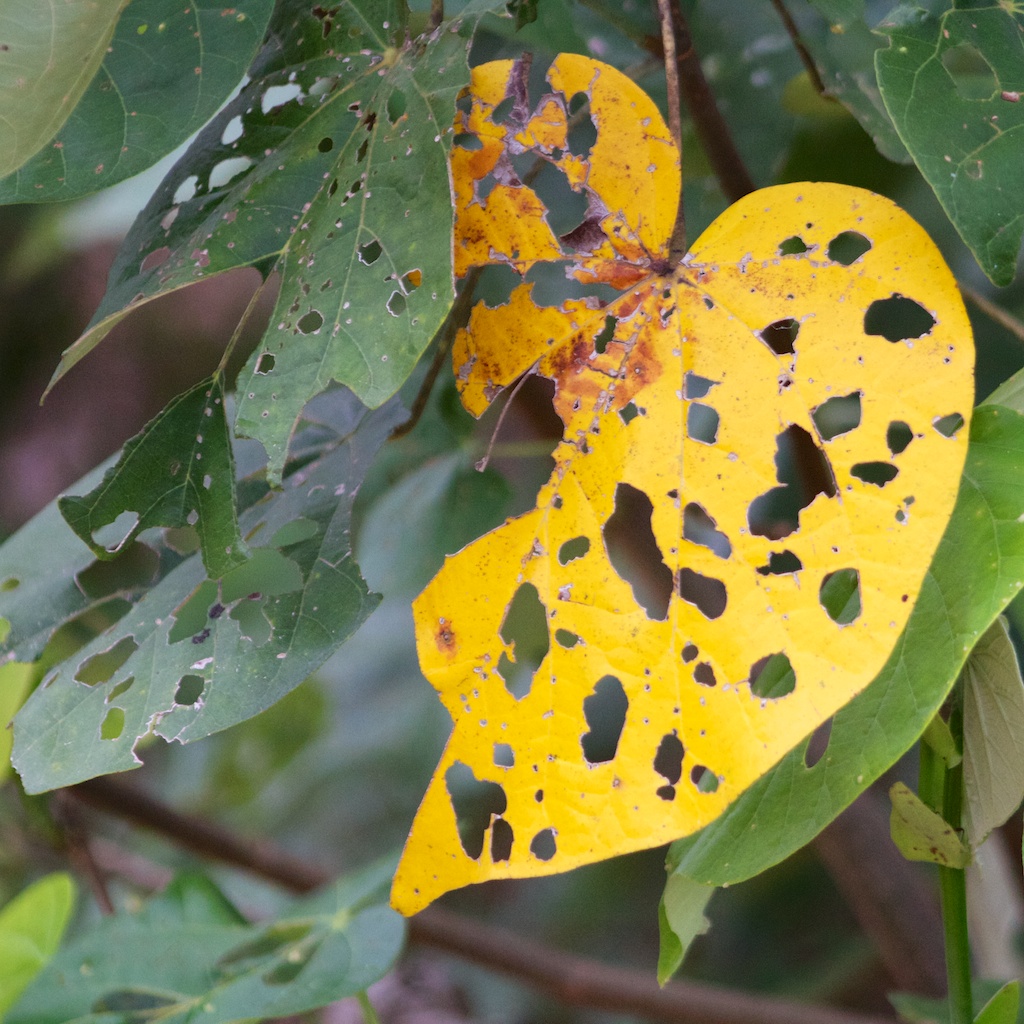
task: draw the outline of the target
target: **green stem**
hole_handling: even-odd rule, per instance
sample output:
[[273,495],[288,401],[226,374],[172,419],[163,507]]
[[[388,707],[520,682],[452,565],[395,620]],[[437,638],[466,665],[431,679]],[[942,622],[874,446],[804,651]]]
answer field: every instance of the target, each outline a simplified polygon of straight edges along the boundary
[[362,1012],[364,1024],[381,1024],[380,1020],[370,1000],[366,991],[360,991],[356,996]]
[[[941,906],[943,920],[950,1020],[951,1024],[973,1024],[970,950],[967,923],[965,870],[940,865],[938,869]],[[924,802],[940,813],[946,822],[957,832],[961,829],[963,783],[962,762],[949,769],[925,741],[921,743],[919,794]],[[958,747],[962,749],[963,735],[962,708],[959,689],[954,692],[949,727]]]

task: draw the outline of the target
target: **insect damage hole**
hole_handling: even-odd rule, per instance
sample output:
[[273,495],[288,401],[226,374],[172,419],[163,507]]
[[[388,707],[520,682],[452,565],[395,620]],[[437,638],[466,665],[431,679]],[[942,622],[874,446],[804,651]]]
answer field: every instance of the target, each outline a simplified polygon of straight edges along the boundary
[[603,536],[609,560],[618,575],[631,586],[635,600],[651,619],[663,621],[667,618],[673,587],[672,573],[665,563],[651,527],[653,506],[648,496],[642,491],[621,481],[616,487],[614,511],[603,527]]
[[187,674],[180,678],[174,697],[174,703],[183,706],[195,706],[199,701],[205,688],[205,678],[194,674]]
[[712,445],[716,443],[720,422],[719,413],[713,407],[697,402],[693,402],[688,406],[686,428],[687,436],[691,439],[707,445]]
[[855,231],[846,231],[839,234],[829,242],[826,252],[829,259],[844,266],[850,266],[873,247],[871,241],[861,234]]
[[947,438],[953,439],[959,431],[964,426],[964,419],[962,415],[958,413],[953,413],[937,417],[932,421],[933,428],[942,435]]
[[679,782],[682,772],[682,763],[685,751],[682,743],[674,729],[672,732],[663,736],[659,744],[653,763],[654,770],[665,779],[667,784],[659,787],[656,791],[656,795],[667,801],[673,800],[676,794],[675,785]]
[[124,710],[118,707],[111,707],[107,712],[100,726],[100,738],[103,740],[117,740],[122,734],[124,729],[125,719],[125,714]]
[[858,427],[861,423],[862,413],[861,400],[862,394],[859,390],[845,396],[837,396],[830,398],[811,411],[811,416],[820,437],[824,441],[829,441]]
[[314,334],[320,330],[324,323],[324,317],[318,310],[311,310],[305,314],[297,321],[296,326],[298,332],[304,335]]
[[690,772],[690,779],[692,783],[700,793],[713,793],[717,791],[719,784],[719,778],[709,769],[703,765],[694,765]]
[[382,254],[382,246],[378,240],[374,238],[357,249],[359,261],[365,265],[369,266],[376,262]]
[[613,675],[606,675],[597,682],[592,693],[583,700],[583,713],[589,731],[581,736],[581,744],[585,760],[592,765],[609,762],[614,759],[624,726],[628,707],[628,700],[620,680]]
[[574,560],[581,558],[589,551],[591,544],[590,540],[585,536],[578,536],[565,542],[560,547],[557,555],[559,563],[563,566]]
[[680,597],[697,608],[708,619],[717,619],[723,614],[727,605],[727,590],[724,582],[716,578],[703,575],[689,568],[680,568],[677,577],[677,588]]
[[263,352],[260,356],[255,369],[255,373],[262,375],[269,374],[274,368],[276,361],[275,356],[268,352]]
[[894,293],[890,298],[873,301],[864,316],[864,332],[868,335],[885,337],[889,342],[908,341],[922,337],[930,332],[936,323],[935,318],[919,303],[898,293]]
[[546,608],[540,599],[537,588],[531,583],[523,583],[518,588],[508,606],[500,632],[501,639],[512,648],[512,658],[503,652],[499,659],[497,670],[503,679],[508,692],[518,700],[529,693],[535,673],[550,650]]
[[510,768],[514,766],[514,751],[509,743],[496,742],[493,746],[493,762],[496,767]]
[[132,636],[122,638],[116,643],[105,650],[86,659],[80,664],[74,676],[75,680],[89,686],[93,686],[109,681],[114,675],[138,649],[138,645]]
[[694,681],[703,686],[710,687],[715,687],[718,683],[712,666],[707,662],[700,662],[694,667],[693,674]]
[[763,576],[795,574],[803,569],[803,564],[796,554],[788,550],[776,552],[770,552],[767,564],[756,569],[757,573]]
[[513,828],[508,821],[501,817],[496,817],[493,822],[491,828],[491,859],[493,863],[505,862],[510,859],[514,838]]
[[854,464],[851,468],[851,475],[864,482],[879,487],[884,487],[898,476],[899,470],[895,465],[882,461],[875,461]]
[[862,610],[859,571],[853,568],[846,568],[828,574],[823,578],[819,592],[819,601],[829,618],[838,625],[846,625],[855,621],[860,615]]
[[759,332],[758,337],[777,355],[795,355],[795,342],[799,333],[800,325],[798,321],[790,317],[773,322]]
[[902,421],[892,421],[887,428],[886,443],[893,457],[903,452],[909,445],[914,437],[913,431],[908,424]]
[[831,465],[823,450],[817,446],[809,433],[800,426],[792,425],[777,436],[777,449],[775,460],[780,486],[772,489],[755,499],[748,508],[748,521],[752,534],[778,540],[799,530],[799,514],[820,494],[832,499],[838,492]]
[[787,656],[782,651],[761,658],[752,665],[750,673],[750,685],[752,694],[762,699],[776,699],[789,695],[795,689],[796,681],[795,673]]
[[942,65],[952,80],[961,99],[969,101],[990,100],[999,88],[999,81],[993,69],[979,49],[969,43],[960,43],[946,49],[941,56]]
[[683,537],[687,540],[707,548],[720,558],[727,559],[731,556],[732,546],[726,534],[717,529],[717,523],[699,503],[691,502],[685,506],[683,518]]
[[554,829],[549,827],[538,832],[530,842],[530,852],[538,859],[542,861],[550,861],[557,853],[556,834]]
[[466,855],[477,861],[481,855],[487,830],[491,825],[493,819],[503,814],[507,807],[507,798],[503,787],[498,783],[478,779],[470,767],[458,760],[445,773],[446,788],[455,814],[460,841]]
[[793,235],[783,240],[778,247],[779,256],[796,255],[801,255],[809,251],[809,247],[801,237]]

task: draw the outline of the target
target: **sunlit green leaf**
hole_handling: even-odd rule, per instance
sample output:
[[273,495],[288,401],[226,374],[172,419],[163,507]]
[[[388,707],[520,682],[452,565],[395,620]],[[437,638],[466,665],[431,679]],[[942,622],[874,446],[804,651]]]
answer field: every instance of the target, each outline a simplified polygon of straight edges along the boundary
[[[218,0],[195,0],[187,4],[168,5],[165,0],[132,0],[121,17],[109,45],[99,51],[103,63],[70,116],[47,146],[16,173],[0,181],[0,202],[35,202],[72,199],[104,188],[144,170],[175,148],[211,118],[241,80],[262,39],[273,5],[271,0],[236,0],[230,8]],[[48,9],[61,9],[73,5],[28,1],[34,15],[25,14],[22,27]],[[61,57],[54,68],[67,69],[72,58],[60,47]]]

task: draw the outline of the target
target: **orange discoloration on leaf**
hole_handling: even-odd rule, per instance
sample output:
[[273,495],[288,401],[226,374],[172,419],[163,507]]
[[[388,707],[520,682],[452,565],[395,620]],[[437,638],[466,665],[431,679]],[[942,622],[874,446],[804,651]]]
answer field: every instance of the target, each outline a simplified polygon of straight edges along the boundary
[[[475,307],[453,358],[464,403],[478,416],[498,392],[530,370],[551,378],[565,433],[535,510],[509,521],[452,557],[414,604],[421,665],[454,719],[454,732],[417,815],[393,888],[394,906],[411,914],[448,889],[491,878],[547,874],[691,834],[716,818],[730,802],[873,679],[899,639],[953,506],[965,454],[973,385],[971,330],[952,276],[923,230],[888,200],[847,186],[803,183],[762,190],[726,210],[675,268],[665,258],[680,183],[675,153],[652,103],[616,71],[585,58],[561,56],[547,74],[553,90],[530,107],[523,69],[506,62],[475,69],[471,110],[459,117],[504,150],[489,166],[499,168],[529,140],[534,156],[556,166],[564,157],[561,118],[578,92],[588,96],[597,139],[567,179],[588,198],[585,224],[557,241],[530,186],[505,181],[480,202],[478,185],[453,154],[457,232],[472,224],[473,238],[457,238],[462,270],[477,262],[507,262],[523,273],[539,259],[556,260],[572,279],[624,284],[615,300],[575,299],[540,308],[531,283],[518,285],[504,305]],[[493,837],[500,816],[502,843],[463,846],[445,773],[458,768],[503,794],[484,831]],[[533,608],[532,633],[513,638],[519,606]],[[854,234],[868,249],[845,261],[837,240]],[[622,536],[639,543],[640,574],[622,557]],[[600,719],[593,708],[618,692],[627,706]],[[508,95],[516,101],[502,125],[487,120]],[[604,719],[618,723],[601,745],[594,740]],[[498,746],[515,755],[496,763]]]

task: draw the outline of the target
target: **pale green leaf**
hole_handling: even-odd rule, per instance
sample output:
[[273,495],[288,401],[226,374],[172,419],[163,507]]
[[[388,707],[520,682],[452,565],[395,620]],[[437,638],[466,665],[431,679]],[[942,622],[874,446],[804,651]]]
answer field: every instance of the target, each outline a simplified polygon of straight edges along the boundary
[[659,927],[660,941],[657,974],[659,985],[665,985],[679,969],[693,940],[707,931],[711,923],[705,915],[706,908],[716,888],[695,881],[680,874],[671,874],[668,878],[659,906]]
[[906,859],[913,861],[925,861],[955,868],[964,868],[970,861],[970,852],[952,827],[903,783],[895,783],[889,791],[892,804],[890,827],[892,840]]
[[922,736],[922,741],[928,744],[935,753],[941,758],[948,768],[954,767],[962,762],[962,753],[959,749],[946,720],[940,715],[935,715],[929,722]]
[[33,666],[17,662],[10,662],[0,666],[0,785],[4,782],[11,771],[10,758],[12,742],[12,732],[8,726],[15,713],[19,709],[28,693],[32,683],[34,671]]
[[974,1024],[1013,1024],[1017,1021],[1020,1002],[1020,981],[1011,981],[1006,983],[985,1005],[975,1018]]
[[1024,682],[1005,620],[1000,617],[977,643],[963,668],[964,772],[964,831],[972,846],[978,846],[993,829],[1003,824],[1019,806],[1024,796]]
[[120,14],[128,0],[6,0],[0,8],[0,124],[0,178],[18,169],[47,143],[61,127],[98,71]]

